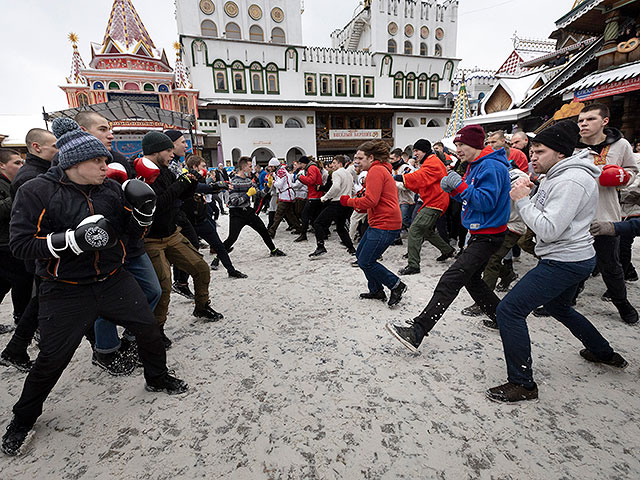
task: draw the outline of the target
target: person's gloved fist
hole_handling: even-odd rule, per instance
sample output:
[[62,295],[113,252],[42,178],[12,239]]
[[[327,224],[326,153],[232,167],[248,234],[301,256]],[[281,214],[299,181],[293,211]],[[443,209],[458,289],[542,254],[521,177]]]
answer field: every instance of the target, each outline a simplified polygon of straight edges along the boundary
[[121,184],[128,179],[128,174],[126,168],[122,164],[115,162],[108,164],[107,169],[106,176],[116,181]]
[[143,157],[139,157],[134,160],[134,168],[136,172],[137,178],[142,180],[148,184],[152,184],[156,180],[160,173],[159,167],[149,160]]
[[252,188],[251,186],[247,192],[247,195],[250,197],[256,194],[257,192],[256,188],[252,186]]
[[192,175],[188,173],[183,173],[177,177],[177,182],[178,182],[186,188],[190,186],[195,181],[195,177]]
[[107,249],[112,247],[116,244],[118,239],[115,230],[109,221],[102,215],[92,215],[80,222],[75,230],[67,230],[64,232],[51,233],[47,235],[47,246],[51,254],[56,258],[60,258],[60,254],[67,252],[71,252],[78,255],[88,251],[94,251]]
[[268,188],[271,188],[273,185],[274,180],[273,175],[271,175],[268,177],[267,184]]
[[462,178],[458,173],[452,170],[448,172],[447,176],[443,177],[441,181],[441,186],[442,190],[448,193],[453,191],[457,188],[463,183]]
[[122,186],[125,198],[132,207],[132,214],[135,220],[142,226],[149,226],[152,222],[156,204],[156,195],[152,188],[147,184],[137,179],[132,179],[125,182]]
[[599,178],[600,185],[608,187],[617,187],[625,185],[629,182],[631,176],[628,172],[621,167],[617,165],[609,165],[604,166]]
[[592,236],[615,236],[616,234],[615,227],[613,222],[598,222],[596,221],[591,224],[589,231]]
[[348,201],[351,197],[348,195],[342,195],[340,198],[340,204],[345,207],[348,206]]

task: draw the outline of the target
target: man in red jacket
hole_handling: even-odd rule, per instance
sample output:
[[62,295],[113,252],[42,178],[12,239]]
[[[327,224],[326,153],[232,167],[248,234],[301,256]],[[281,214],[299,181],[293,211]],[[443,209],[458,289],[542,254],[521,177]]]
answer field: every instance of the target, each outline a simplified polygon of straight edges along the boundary
[[444,192],[440,185],[441,180],[447,175],[447,169],[439,158],[433,153],[430,141],[421,138],[414,144],[414,151],[418,151],[423,156],[417,160],[422,160],[422,164],[419,170],[408,174],[394,176],[396,181],[401,181],[407,189],[420,194],[423,203],[409,229],[408,244],[408,265],[399,271],[399,275],[408,275],[420,273],[420,251],[424,240],[429,241],[434,246],[440,250],[441,254],[436,260],[443,261],[453,256],[455,251],[435,230],[436,223],[440,217],[446,210],[449,204],[449,195]]
[[[524,172],[528,173],[528,161],[526,155],[521,151],[516,148],[511,148],[508,152],[508,159],[510,163]],[[487,143],[496,151],[504,147],[506,151],[507,142],[505,136],[504,131],[499,130],[491,133],[488,136]]]
[[303,156],[298,159],[298,163],[303,165],[303,169],[297,174],[297,179],[302,183],[307,186],[307,199],[301,215],[301,235],[295,239],[294,242],[306,241],[307,237],[306,233],[310,222],[312,225],[322,209],[322,205],[321,198],[324,192],[318,189],[323,185],[321,172],[315,162],[312,162],[308,156]]

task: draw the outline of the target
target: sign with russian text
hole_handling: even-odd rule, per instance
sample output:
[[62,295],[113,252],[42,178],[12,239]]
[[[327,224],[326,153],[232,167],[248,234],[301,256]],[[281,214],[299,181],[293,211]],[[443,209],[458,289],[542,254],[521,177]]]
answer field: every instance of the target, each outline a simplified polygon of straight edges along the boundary
[[579,101],[584,101],[626,93],[640,89],[640,77],[633,78],[601,85],[595,87],[579,90],[574,92],[574,98]]
[[380,129],[343,129],[339,130],[329,130],[329,140],[359,140],[382,139],[382,133]]

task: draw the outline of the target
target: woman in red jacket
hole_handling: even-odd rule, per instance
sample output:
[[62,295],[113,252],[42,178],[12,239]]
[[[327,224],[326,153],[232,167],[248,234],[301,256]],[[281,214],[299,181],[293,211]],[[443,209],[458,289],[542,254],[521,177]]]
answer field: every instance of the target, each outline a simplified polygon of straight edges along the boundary
[[388,305],[393,306],[398,304],[407,287],[398,277],[377,261],[398,236],[402,226],[402,218],[399,204],[397,187],[391,173],[392,167],[389,161],[389,148],[386,142],[380,140],[366,142],[359,146],[354,158],[361,168],[368,171],[365,184],[366,192],[364,197],[352,198],[346,195],[342,196],[340,200],[342,205],[352,207],[359,211],[367,211],[369,227],[365,232],[356,251],[358,265],[363,271],[368,281],[369,292],[360,294],[360,298],[387,300],[383,285],[391,289]]

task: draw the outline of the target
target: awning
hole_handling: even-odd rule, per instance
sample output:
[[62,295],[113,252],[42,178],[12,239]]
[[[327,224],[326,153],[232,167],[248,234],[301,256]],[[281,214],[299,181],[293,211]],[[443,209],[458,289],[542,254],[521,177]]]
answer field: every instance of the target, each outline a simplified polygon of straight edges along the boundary
[[522,118],[529,116],[532,109],[528,108],[520,108],[516,109],[512,109],[474,117],[469,117],[465,119],[465,125],[480,124],[480,125],[500,123],[516,121]]
[[580,101],[590,100],[629,92],[640,89],[640,62],[633,63],[591,74],[576,82],[563,90],[563,99],[566,100],[573,98]]
[[89,111],[98,113],[110,121],[137,120],[147,120],[177,127],[185,130],[190,128],[195,121],[195,116],[191,114],[186,114],[142,104],[136,103],[126,100],[116,100],[109,102],[84,106],[50,113],[43,113],[45,121],[49,122],[56,118],[64,117],[73,118],[79,113]]

